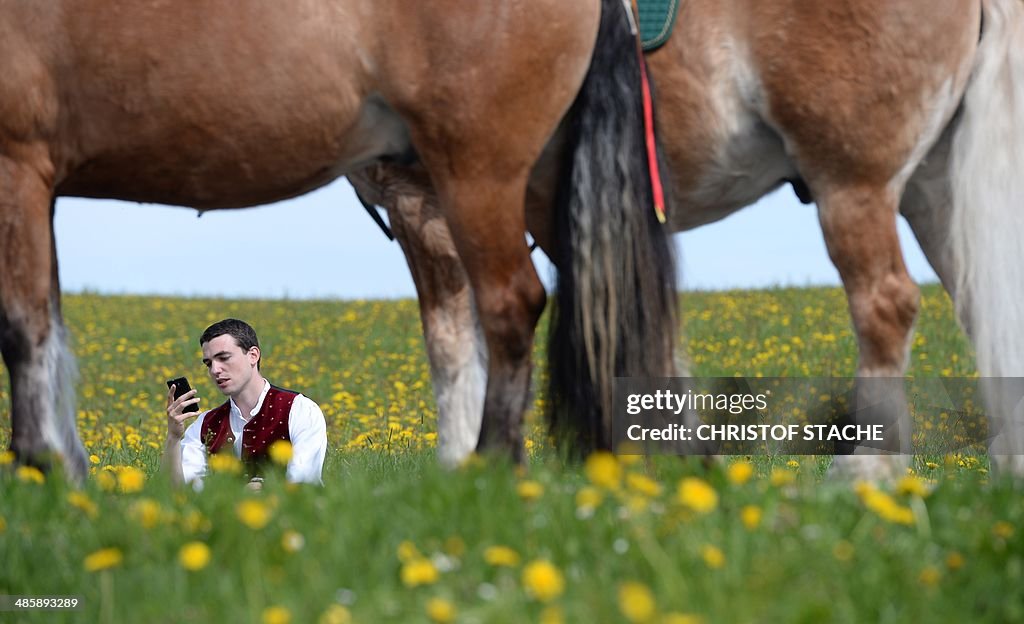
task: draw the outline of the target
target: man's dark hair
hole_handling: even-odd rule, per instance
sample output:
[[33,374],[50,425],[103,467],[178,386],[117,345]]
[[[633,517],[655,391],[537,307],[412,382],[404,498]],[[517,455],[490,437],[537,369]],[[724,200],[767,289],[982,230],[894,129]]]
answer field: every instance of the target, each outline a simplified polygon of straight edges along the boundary
[[[229,318],[220,321],[208,327],[203,333],[199,340],[200,346],[221,335],[229,335],[233,337],[237,345],[246,353],[254,346],[259,347],[258,337],[255,331],[250,325],[243,321]],[[259,369],[260,362],[258,359],[257,368]]]

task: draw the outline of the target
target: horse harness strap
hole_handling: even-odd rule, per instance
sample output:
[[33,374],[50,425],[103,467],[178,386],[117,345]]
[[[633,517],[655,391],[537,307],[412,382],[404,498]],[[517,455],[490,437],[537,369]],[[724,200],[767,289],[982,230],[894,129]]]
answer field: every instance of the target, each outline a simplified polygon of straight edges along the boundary
[[633,13],[633,8],[631,0],[622,0],[624,9],[627,14],[632,33],[637,39],[636,48],[640,73],[645,146],[655,213],[659,223],[666,224],[664,193],[661,179],[657,153],[657,144],[654,125],[653,110],[653,100],[644,52],[644,48]]
[[366,211],[388,239],[390,241],[394,241],[395,237],[389,226],[379,214],[377,206],[368,202],[357,190],[355,190],[356,196]]
[[640,70],[643,105],[643,115],[645,142],[647,153],[647,158],[655,211],[658,221],[662,224],[666,224],[664,192],[661,179],[657,151],[657,143],[655,133],[653,114],[653,104],[649,78],[648,78],[646,61],[643,55],[643,50],[638,40],[637,50]]
[[640,40],[644,51],[650,51],[658,48],[666,43],[671,35],[678,15],[680,0],[636,0],[639,17],[639,28]]

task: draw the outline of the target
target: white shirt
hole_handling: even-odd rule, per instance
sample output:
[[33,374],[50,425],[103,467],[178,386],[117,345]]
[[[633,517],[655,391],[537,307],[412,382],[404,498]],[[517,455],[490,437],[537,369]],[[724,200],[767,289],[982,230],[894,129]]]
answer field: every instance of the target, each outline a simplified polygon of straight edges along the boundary
[[[322,484],[322,469],[327,447],[326,422],[321,410],[315,402],[300,394],[294,399],[289,412],[289,436],[292,447],[292,456],[287,467],[286,477],[288,481]],[[207,449],[201,440],[202,424],[210,409],[201,413],[186,430],[181,442],[182,471],[185,482],[190,484],[197,490],[202,490],[202,480],[207,472]],[[258,413],[271,386],[267,380],[255,406],[247,418],[243,418],[240,410],[233,400],[229,398],[230,408],[229,422],[234,439],[233,450],[236,457],[241,458],[243,427]]]

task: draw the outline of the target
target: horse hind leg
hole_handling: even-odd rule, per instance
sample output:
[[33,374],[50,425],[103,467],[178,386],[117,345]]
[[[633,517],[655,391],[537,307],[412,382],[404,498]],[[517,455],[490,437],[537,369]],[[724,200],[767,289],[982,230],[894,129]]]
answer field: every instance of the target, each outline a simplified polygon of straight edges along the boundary
[[[439,200],[424,186],[403,189],[399,194],[383,197],[395,233],[405,252],[417,289],[439,414],[439,460],[446,466],[455,466],[475,451],[499,451],[521,464],[525,459],[521,419],[528,406],[533,335],[546,298],[525,243],[522,205],[527,170],[518,175],[494,179],[446,179],[443,188],[447,219],[439,219]],[[488,211],[480,211],[479,197],[489,197]],[[356,182],[362,193],[367,185]],[[489,241],[485,247],[473,241]]]
[[416,288],[435,398],[438,410],[438,459],[444,467],[457,467],[475,450],[479,436],[487,378],[487,350],[482,330],[477,318],[469,281],[425,173],[393,166],[377,165],[349,177],[362,197],[386,208],[392,230],[406,257]]
[[66,332],[61,318],[56,253],[53,232],[52,168],[49,158],[27,149],[27,154],[19,159],[0,155],[0,349],[9,372],[11,385],[12,450],[18,462],[48,469],[55,459],[62,460],[65,473],[74,481],[83,480],[87,469],[87,455],[76,433],[74,401],[74,362],[66,344]]
[[861,446],[849,455],[837,455],[831,472],[842,475],[879,479],[891,479],[899,476],[906,464],[905,458],[895,453],[910,451],[909,414],[906,407],[902,379],[908,363],[912,331],[919,305],[919,291],[907,272],[902,255],[896,227],[897,193],[886,185],[841,187],[827,190],[819,196],[819,215],[829,253],[842,278],[858,342],[859,352],[854,419],[857,425],[882,425],[885,429],[885,442],[880,450]]
[[[522,210],[526,171],[518,182],[494,181],[477,186],[473,183],[460,184],[450,203],[457,218],[449,220],[473,291],[474,299],[447,309],[445,313],[455,312],[453,327],[473,327],[476,339],[470,343],[478,363],[486,361],[486,387],[476,451],[483,452],[496,450],[508,454],[519,464],[525,460],[522,425],[530,400],[531,355],[535,328],[546,301],[546,294],[533,265],[523,234],[525,230]],[[474,199],[485,192],[493,198],[505,198],[495,204],[500,207],[492,214],[477,211]],[[471,369],[465,390],[476,393],[473,386],[481,381]],[[485,250],[471,242],[477,240],[491,241]],[[482,332],[485,340],[486,356],[481,352],[479,336]],[[472,322],[474,309],[480,326]]]

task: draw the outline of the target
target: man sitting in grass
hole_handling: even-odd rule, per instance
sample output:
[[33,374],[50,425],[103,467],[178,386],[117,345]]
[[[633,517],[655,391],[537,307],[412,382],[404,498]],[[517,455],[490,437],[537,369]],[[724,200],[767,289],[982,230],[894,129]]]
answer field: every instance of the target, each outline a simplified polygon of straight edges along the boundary
[[325,419],[318,405],[304,395],[272,386],[260,373],[261,352],[255,330],[245,322],[235,319],[226,319],[211,325],[199,339],[209,376],[228,400],[218,407],[198,414],[197,420],[186,428],[185,421],[196,413],[184,409],[200,402],[196,388],[175,399],[175,387],[169,388],[167,399],[168,433],[164,462],[174,481],[190,483],[197,489],[201,489],[211,453],[229,452],[241,460],[250,477],[258,477],[260,466],[268,461],[270,446],[280,440],[289,442],[292,448],[286,475],[289,481],[322,484],[321,475],[327,444]]

